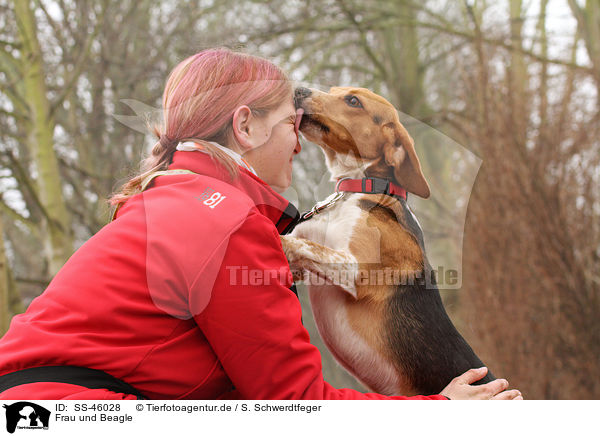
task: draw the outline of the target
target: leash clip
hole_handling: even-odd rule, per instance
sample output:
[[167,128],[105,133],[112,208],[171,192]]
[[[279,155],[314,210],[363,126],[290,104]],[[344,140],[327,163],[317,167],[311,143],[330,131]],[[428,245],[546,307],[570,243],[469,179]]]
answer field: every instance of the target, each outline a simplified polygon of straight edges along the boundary
[[324,200],[315,204],[310,211],[302,215],[301,219],[302,221],[307,220],[311,218],[316,214],[320,213],[323,210],[333,205],[344,196],[345,192],[335,192],[328,197]]

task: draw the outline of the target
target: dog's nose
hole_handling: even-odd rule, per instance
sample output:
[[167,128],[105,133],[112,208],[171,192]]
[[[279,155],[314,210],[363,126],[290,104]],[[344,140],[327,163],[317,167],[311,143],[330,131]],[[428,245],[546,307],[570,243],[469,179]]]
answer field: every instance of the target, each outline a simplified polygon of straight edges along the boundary
[[299,87],[295,89],[294,94],[294,103],[296,108],[300,107],[303,100],[311,95],[312,91],[310,89],[302,87]]

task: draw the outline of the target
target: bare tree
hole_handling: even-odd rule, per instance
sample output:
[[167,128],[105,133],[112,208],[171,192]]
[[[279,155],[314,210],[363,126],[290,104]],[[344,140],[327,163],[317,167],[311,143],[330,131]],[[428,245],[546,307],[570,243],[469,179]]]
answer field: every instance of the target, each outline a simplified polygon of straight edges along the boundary
[[[509,33],[514,48],[508,53],[476,40],[472,50],[478,55],[457,59],[461,76],[458,98],[471,102],[464,110],[451,116],[465,143],[477,144],[477,149],[484,162],[470,203],[465,244],[466,270],[462,299],[462,311],[470,337],[483,352],[484,357],[498,374],[503,374],[529,398],[598,398],[600,387],[597,382],[600,325],[597,316],[599,309],[597,272],[599,267],[597,252],[599,248],[597,174],[599,145],[594,135],[598,132],[598,116],[596,110],[590,110],[589,83],[590,72],[566,66],[554,66],[550,77],[546,58],[548,45],[545,21],[547,2],[542,2],[537,24],[536,38],[540,52],[538,57],[520,58],[525,38],[514,23]],[[526,11],[516,2],[511,2],[508,9],[511,22],[523,22]],[[574,55],[579,32],[574,32],[571,59],[564,61],[565,65],[575,61]],[[548,89],[554,85],[560,95],[550,100]],[[531,80],[528,72],[539,71]]]

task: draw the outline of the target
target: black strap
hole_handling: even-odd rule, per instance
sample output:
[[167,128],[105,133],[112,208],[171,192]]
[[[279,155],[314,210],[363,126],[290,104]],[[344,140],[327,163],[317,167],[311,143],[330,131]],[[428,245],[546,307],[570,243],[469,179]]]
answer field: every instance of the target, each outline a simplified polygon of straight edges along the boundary
[[81,386],[91,389],[107,389],[114,392],[138,396],[138,399],[146,399],[137,389],[125,382],[103,371],[84,367],[72,366],[46,366],[25,369],[13,372],[0,376],[0,393],[18,385],[40,382],[51,382],[64,383]]
[[300,215],[299,212],[293,204],[289,203],[276,225],[278,230],[281,235],[285,235],[291,232],[298,223],[300,219]]

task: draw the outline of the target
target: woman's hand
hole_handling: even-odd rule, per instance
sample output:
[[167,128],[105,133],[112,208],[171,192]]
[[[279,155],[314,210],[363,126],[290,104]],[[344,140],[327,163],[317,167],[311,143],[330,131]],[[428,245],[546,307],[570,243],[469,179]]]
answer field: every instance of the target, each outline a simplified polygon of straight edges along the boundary
[[489,370],[485,367],[475,369],[471,369],[451,381],[440,394],[445,396],[453,400],[474,400],[478,399],[507,400],[523,400],[522,394],[517,390],[505,391],[509,384],[507,380],[503,379],[498,379],[482,385],[471,386],[471,384],[485,376]]

